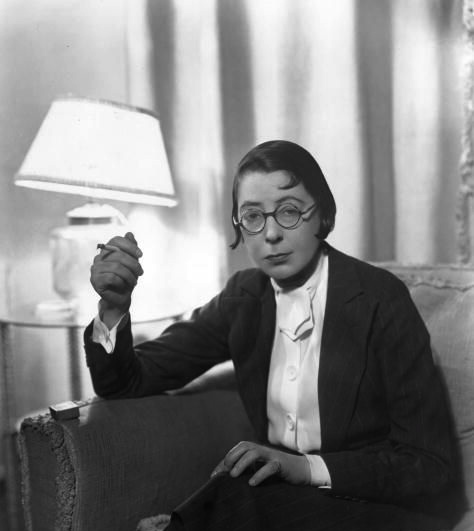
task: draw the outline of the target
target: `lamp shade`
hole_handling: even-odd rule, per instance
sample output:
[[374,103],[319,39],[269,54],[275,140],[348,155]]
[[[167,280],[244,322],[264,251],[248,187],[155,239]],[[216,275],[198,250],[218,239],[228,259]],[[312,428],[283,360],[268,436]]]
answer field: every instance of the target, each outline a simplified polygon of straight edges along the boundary
[[70,97],[54,100],[15,178],[15,185],[45,190],[82,195],[89,197],[156,205],[174,206],[177,202],[171,174],[166,154],[159,121],[153,113],[127,105],[105,101]]

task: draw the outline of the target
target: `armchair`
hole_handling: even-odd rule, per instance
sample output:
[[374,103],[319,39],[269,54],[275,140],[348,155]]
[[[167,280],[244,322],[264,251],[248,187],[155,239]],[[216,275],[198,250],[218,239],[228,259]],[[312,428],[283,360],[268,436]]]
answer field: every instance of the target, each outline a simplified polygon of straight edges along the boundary
[[[47,413],[24,419],[21,425],[19,439],[24,510],[28,530],[89,531],[133,531],[141,518],[168,512],[204,482],[215,465],[230,447],[240,440],[251,436],[251,430],[233,382],[232,366],[217,367],[176,393],[139,399],[109,400],[92,399],[82,404],[79,419],[55,422]],[[435,360],[442,374],[450,399],[462,466],[462,475],[459,479],[464,485],[467,509],[456,524],[455,531],[467,531],[474,528],[474,268],[449,266],[428,267],[381,264],[406,282],[431,334]]]

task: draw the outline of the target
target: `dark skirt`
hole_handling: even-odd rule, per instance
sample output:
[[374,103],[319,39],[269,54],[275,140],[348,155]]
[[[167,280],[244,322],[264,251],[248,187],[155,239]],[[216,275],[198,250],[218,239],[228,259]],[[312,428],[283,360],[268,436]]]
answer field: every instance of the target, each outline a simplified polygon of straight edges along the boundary
[[368,502],[334,496],[330,491],[308,486],[294,486],[277,479],[271,479],[254,488],[248,485],[249,473],[234,479],[225,473],[216,476],[210,480],[187,500],[173,511],[167,531],[287,531],[291,530],[300,531],[438,531],[447,529],[446,524],[438,519],[390,504]]

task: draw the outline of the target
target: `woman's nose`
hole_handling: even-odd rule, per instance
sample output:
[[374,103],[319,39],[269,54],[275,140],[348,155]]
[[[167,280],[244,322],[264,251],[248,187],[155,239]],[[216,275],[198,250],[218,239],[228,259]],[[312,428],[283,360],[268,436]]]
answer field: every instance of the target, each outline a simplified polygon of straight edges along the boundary
[[276,221],[273,217],[269,216],[266,221],[264,230],[265,240],[269,242],[273,242],[278,241],[282,239],[282,228]]

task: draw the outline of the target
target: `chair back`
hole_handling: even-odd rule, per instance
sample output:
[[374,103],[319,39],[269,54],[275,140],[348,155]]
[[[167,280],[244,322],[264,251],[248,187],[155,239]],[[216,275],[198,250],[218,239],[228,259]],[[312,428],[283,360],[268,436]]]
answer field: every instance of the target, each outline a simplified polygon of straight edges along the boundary
[[456,435],[458,440],[464,487],[467,504],[467,511],[463,518],[455,527],[455,531],[472,531],[474,527],[474,267],[458,266],[404,266],[392,263],[377,263],[382,267],[391,271],[404,281],[411,293],[413,299],[430,332],[435,362],[439,368],[446,387],[450,402]]

